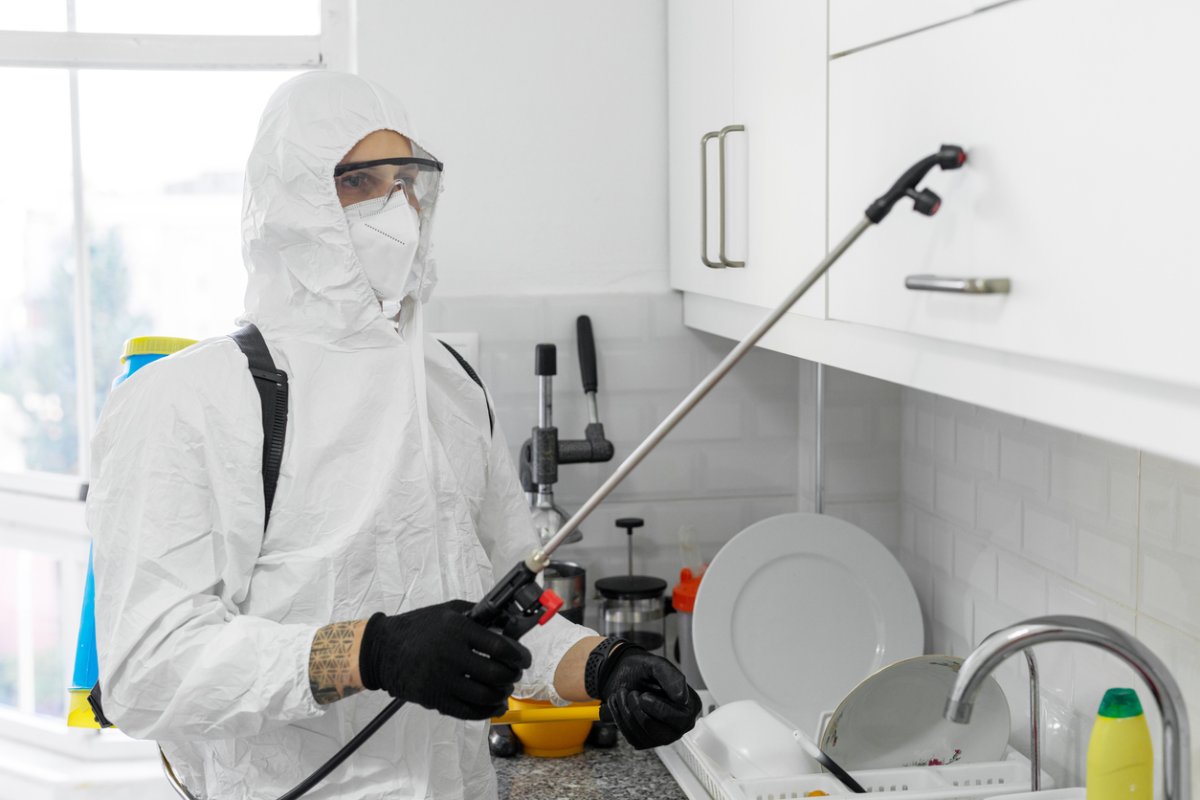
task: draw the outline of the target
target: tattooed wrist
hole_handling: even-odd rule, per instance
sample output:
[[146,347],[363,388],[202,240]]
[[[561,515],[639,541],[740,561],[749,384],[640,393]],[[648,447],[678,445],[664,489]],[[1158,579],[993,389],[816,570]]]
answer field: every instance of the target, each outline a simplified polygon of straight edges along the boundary
[[352,695],[363,690],[358,669],[359,647],[366,620],[333,623],[320,628],[314,636],[310,650],[309,669],[310,690],[318,705],[325,705]]

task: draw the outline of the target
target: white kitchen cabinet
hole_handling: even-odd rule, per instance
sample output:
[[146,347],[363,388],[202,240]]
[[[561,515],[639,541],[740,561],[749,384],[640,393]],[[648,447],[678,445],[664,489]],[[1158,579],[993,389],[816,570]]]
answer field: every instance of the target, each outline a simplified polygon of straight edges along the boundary
[[829,37],[830,53],[835,56],[842,53],[963,17],[995,4],[990,0],[829,0]]
[[[827,27],[825,4],[766,0],[674,0],[668,4],[669,147],[671,281],[674,288],[761,306],[773,306],[822,255],[825,247],[825,130]],[[702,249],[701,191],[708,197],[706,257],[716,263],[721,244],[719,139],[712,138],[707,147],[707,183],[701,184],[701,143],[706,134],[739,124],[745,129],[725,136],[725,253],[728,260],[744,262],[744,267],[710,268],[704,264]],[[799,313],[824,315],[823,285],[817,285],[795,310]]]
[[[1133,4],[1111,0],[1028,0],[835,60],[830,66],[829,235],[837,238],[862,217],[862,209],[910,164],[947,141],[967,147],[970,161],[959,172],[931,174],[926,184],[943,196],[943,208],[933,219],[916,215],[903,200],[882,225],[869,230],[829,274],[829,318],[1040,359],[1051,369],[1057,363],[1193,387],[1200,386],[1200,364],[1194,352],[1200,337],[1200,257],[1195,233],[1200,177],[1200,115],[1192,98],[1200,57],[1192,39],[1200,26],[1200,5],[1163,0]],[[1012,279],[1010,295],[980,296],[908,291],[904,277],[918,273]]]
[[735,276],[725,275],[725,271],[706,268],[702,261],[702,250],[715,262],[719,225],[717,214],[718,198],[716,172],[710,168],[705,188],[708,199],[708,237],[701,247],[701,141],[706,133],[719,130],[733,123],[732,80],[732,0],[680,0],[668,4],[668,167],[670,178],[670,200],[669,207],[671,278],[674,287],[694,291],[717,291],[721,281],[727,283]]

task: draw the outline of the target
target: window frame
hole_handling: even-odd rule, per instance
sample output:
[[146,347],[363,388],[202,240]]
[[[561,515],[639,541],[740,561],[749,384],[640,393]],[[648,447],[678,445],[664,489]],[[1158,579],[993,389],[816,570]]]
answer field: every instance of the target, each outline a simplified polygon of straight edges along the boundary
[[[290,71],[316,69],[356,70],[355,21],[357,0],[320,0],[320,34],[267,36],[81,33],[74,30],[74,0],[59,0],[68,6],[68,32],[0,30],[0,68],[30,67],[68,70],[70,81],[74,227],[73,232],[77,269],[74,296],[76,387],[92,387],[90,265],[84,238],[84,209],[80,147],[78,69],[226,71]],[[79,433],[78,474],[64,475],[25,471],[0,473],[0,546],[49,555],[86,568],[89,536],[84,520],[84,500],[90,475],[90,441],[95,432],[95,416],[91,391],[77,391],[76,417]],[[122,737],[67,728],[65,723],[6,707],[0,708],[0,744],[8,739],[88,761],[108,757],[130,759],[145,754],[145,744]],[[74,596],[62,598],[78,605],[82,582]]]

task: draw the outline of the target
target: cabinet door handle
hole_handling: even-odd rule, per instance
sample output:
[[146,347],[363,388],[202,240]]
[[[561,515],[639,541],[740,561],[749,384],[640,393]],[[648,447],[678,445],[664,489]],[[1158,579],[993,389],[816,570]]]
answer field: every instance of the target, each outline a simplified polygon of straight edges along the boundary
[[722,265],[727,267],[740,268],[745,267],[745,261],[733,261],[727,258],[726,253],[726,168],[725,164],[726,156],[725,140],[727,135],[732,132],[741,132],[745,130],[744,126],[735,124],[724,127],[718,132],[720,173],[719,180],[719,196],[720,202],[719,217],[720,221],[719,240],[719,259]]
[[700,252],[702,261],[708,268],[719,269],[724,267],[724,263],[711,261],[708,257],[707,244],[707,191],[708,187],[707,172],[707,146],[709,141],[719,135],[718,131],[707,132],[701,139],[700,152],[700,171],[701,181],[700,185],[701,203]]
[[925,274],[907,276],[905,280],[905,287],[910,290],[946,292],[969,294],[1009,294],[1012,282],[1007,278],[989,278],[949,277]]

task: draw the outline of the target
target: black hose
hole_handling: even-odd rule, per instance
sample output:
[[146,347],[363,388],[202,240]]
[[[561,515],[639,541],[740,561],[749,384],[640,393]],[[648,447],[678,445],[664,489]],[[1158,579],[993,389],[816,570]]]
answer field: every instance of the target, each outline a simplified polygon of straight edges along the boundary
[[375,717],[357,734],[326,762],[293,788],[277,799],[279,800],[294,800],[309,791],[342,763],[368,739],[406,703],[403,699],[395,699]]

